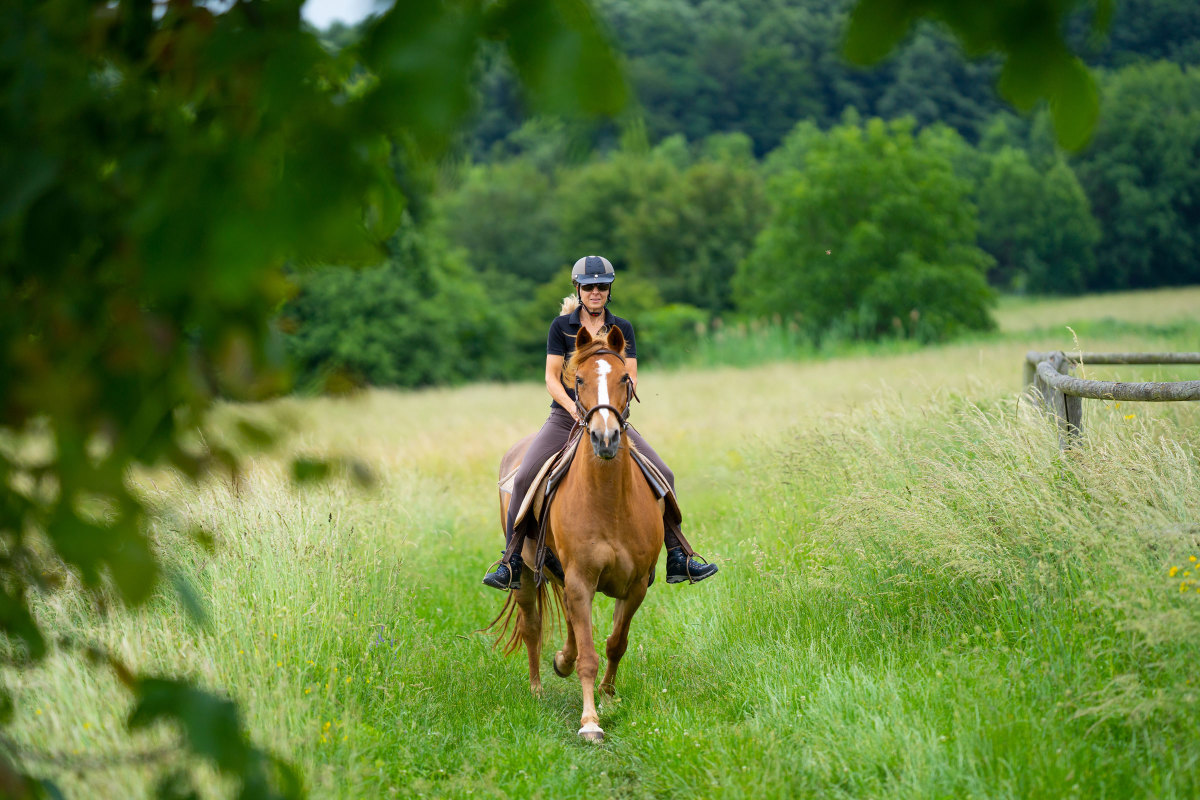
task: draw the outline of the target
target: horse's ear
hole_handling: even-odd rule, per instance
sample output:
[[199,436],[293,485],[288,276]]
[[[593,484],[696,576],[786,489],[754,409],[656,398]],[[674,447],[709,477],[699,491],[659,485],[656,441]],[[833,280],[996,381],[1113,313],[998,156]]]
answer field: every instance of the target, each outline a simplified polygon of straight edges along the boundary
[[607,342],[608,348],[617,353],[624,355],[625,347],[625,339],[621,330],[615,325],[610,327],[607,336]]
[[586,345],[593,341],[593,337],[586,328],[582,324],[576,336],[575,350],[580,350]]

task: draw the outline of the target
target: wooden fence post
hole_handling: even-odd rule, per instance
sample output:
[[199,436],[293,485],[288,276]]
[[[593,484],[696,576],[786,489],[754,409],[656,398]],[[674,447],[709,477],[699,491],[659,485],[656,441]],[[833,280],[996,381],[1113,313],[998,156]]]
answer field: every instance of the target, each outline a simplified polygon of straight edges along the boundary
[[[1060,447],[1064,449],[1079,444],[1083,431],[1083,398],[1141,402],[1200,401],[1200,381],[1146,382],[1133,383],[1079,379],[1071,376],[1075,363],[1061,351],[1050,353],[1030,351],[1025,355],[1024,374],[1027,392],[1032,384],[1040,396],[1044,407],[1054,414],[1058,426]],[[1200,364],[1200,352],[1174,353],[1081,353],[1077,355],[1077,363],[1106,364]]]
[[[1051,407],[1058,422],[1060,449],[1066,449],[1077,444],[1081,438],[1083,429],[1082,410],[1082,399],[1077,396],[1067,395],[1057,388],[1047,387],[1052,394]],[[1060,374],[1070,376],[1073,370],[1073,365],[1063,352],[1059,351],[1052,354],[1049,360],[1052,367]]]

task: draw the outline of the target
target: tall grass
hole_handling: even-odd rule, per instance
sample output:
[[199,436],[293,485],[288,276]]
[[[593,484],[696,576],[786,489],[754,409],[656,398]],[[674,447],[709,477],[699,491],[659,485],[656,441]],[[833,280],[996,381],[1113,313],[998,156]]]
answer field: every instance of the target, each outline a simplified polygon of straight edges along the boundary
[[[1169,342],[1177,349],[1200,349],[1200,287],[1175,288],[1066,298],[1040,297],[1002,297],[995,314],[997,331],[961,336],[959,342],[1025,341],[1031,337],[1059,339],[1053,349],[1069,349],[1074,342],[1067,329],[1073,330],[1076,337],[1113,339],[1121,334],[1145,342]],[[673,368],[695,368],[725,365],[748,367],[779,361],[820,360],[870,355],[893,355],[916,352],[924,346],[920,341],[902,336],[867,342],[837,334],[825,335],[819,342],[812,339],[795,321],[761,319],[720,324],[720,320],[690,336],[673,336],[661,344],[651,340],[645,344],[654,365]]]
[[[294,400],[226,413],[285,420],[299,431],[276,453],[253,460],[239,485],[215,480],[197,489],[161,475],[139,477],[143,490],[164,509],[153,533],[165,561],[195,584],[212,625],[202,631],[167,592],[142,611],[101,614],[80,599],[42,602],[37,613],[59,634],[102,643],[138,667],[184,672],[239,699],[255,737],[300,766],[315,797],[545,797],[1196,797],[1200,792],[1196,667],[1200,649],[1200,575],[1189,558],[1200,554],[1200,410],[1193,404],[1087,404],[1086,442],[1077,452],[1059,453],[1054,427],[1018,392],[1024,350],[1072,347],[1070,331],[1047,330],[909,352],[870,352],[816,362],[644,372],[633,421],[676,470],[690,540],[723,568],[717,578],[693,587],[656,585],[635,620],[615,699],[600,709],[608,741],[599,749],[578,743],[579,683],[545,674],[546,697],[529,697],[523,655],[504,660],[479,630],[504,600],[478,583],[500,546],[494,470],[504,447],[540,423],[548,403],[538,386],[483,386],[404,393],[372,391],[350,399]],[[109,756],[126,749],[124,696],[106,672],[57,656],[36,671],[5,675],[17,683],[14,734],[23,746],[59,756],[34,766],[76,797],[143,797],[170,762],[126,763]],[[357,454],[380,479],[372,493],[344,481],[293,490],[284,465],[296,454]],[[1083,350],[1183,348],[1190,333],[1130,327],[1084,337]],[[156,729],[133,742],[137,750],[169,746],[174,733]],[[196,525],[214,532],[218,548],[208,553],[185,534]],[[612,602],[600,600],[595,613],[598,638],[607,634]],[[1160,378],[1191,377],[1186,368],[1170,368]]]

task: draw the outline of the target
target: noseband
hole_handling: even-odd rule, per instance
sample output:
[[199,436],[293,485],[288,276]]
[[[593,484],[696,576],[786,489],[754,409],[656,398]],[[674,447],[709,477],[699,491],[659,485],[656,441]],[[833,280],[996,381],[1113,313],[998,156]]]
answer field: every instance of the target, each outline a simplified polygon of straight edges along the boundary
[[[633,398],[640,402],[630,377],[627,372],[622,380],[628,383],[630,390],[625,409],[621,410],[609,404],[598,404],[589,409],[585,410],[578,396],[578,387],[575,400],[577,410],[580,416],[580,425],[586,429],[591,417],[599,410],[606,409],[612,411],[620,421],[620,427],[623,432],[628,426],[628,418]],[[611,355],[617,357],[624,365],[625,359],[623,355],[610,349],[599,349],[588,358],[601,355]],[[577,376],[577,387],[580,380]]]

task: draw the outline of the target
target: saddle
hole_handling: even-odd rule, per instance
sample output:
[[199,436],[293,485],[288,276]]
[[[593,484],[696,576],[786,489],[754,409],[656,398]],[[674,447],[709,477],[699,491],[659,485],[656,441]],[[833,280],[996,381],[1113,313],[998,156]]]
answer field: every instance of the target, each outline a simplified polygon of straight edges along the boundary
[[[569,470],[585,430],[584,426],[576,425],[563,448],[546,460],[539,469],[515,516],[514,531],[520,531],[523,524],[537,524],[535,572],[539,586],[544,579],[543,569],[546,565],[548,550],[546,536],[550,509],[558,487]],[[629,442],[629,449],[635,463],[640,469],[657,500],[661,513],[677,525],[681,522],[682,516],[674,493],[666,479],[653,463]],[[512,496],[516,475],[522,464],[518,462],[508,470],[498,484],[501,494]],[[501,560],[506,563],[519,546],[524,537],[514,535]],[[686,554],[691,556],[695,553],[679,531],[678,536]],[[557,567],[557,556],[550,555]]]

